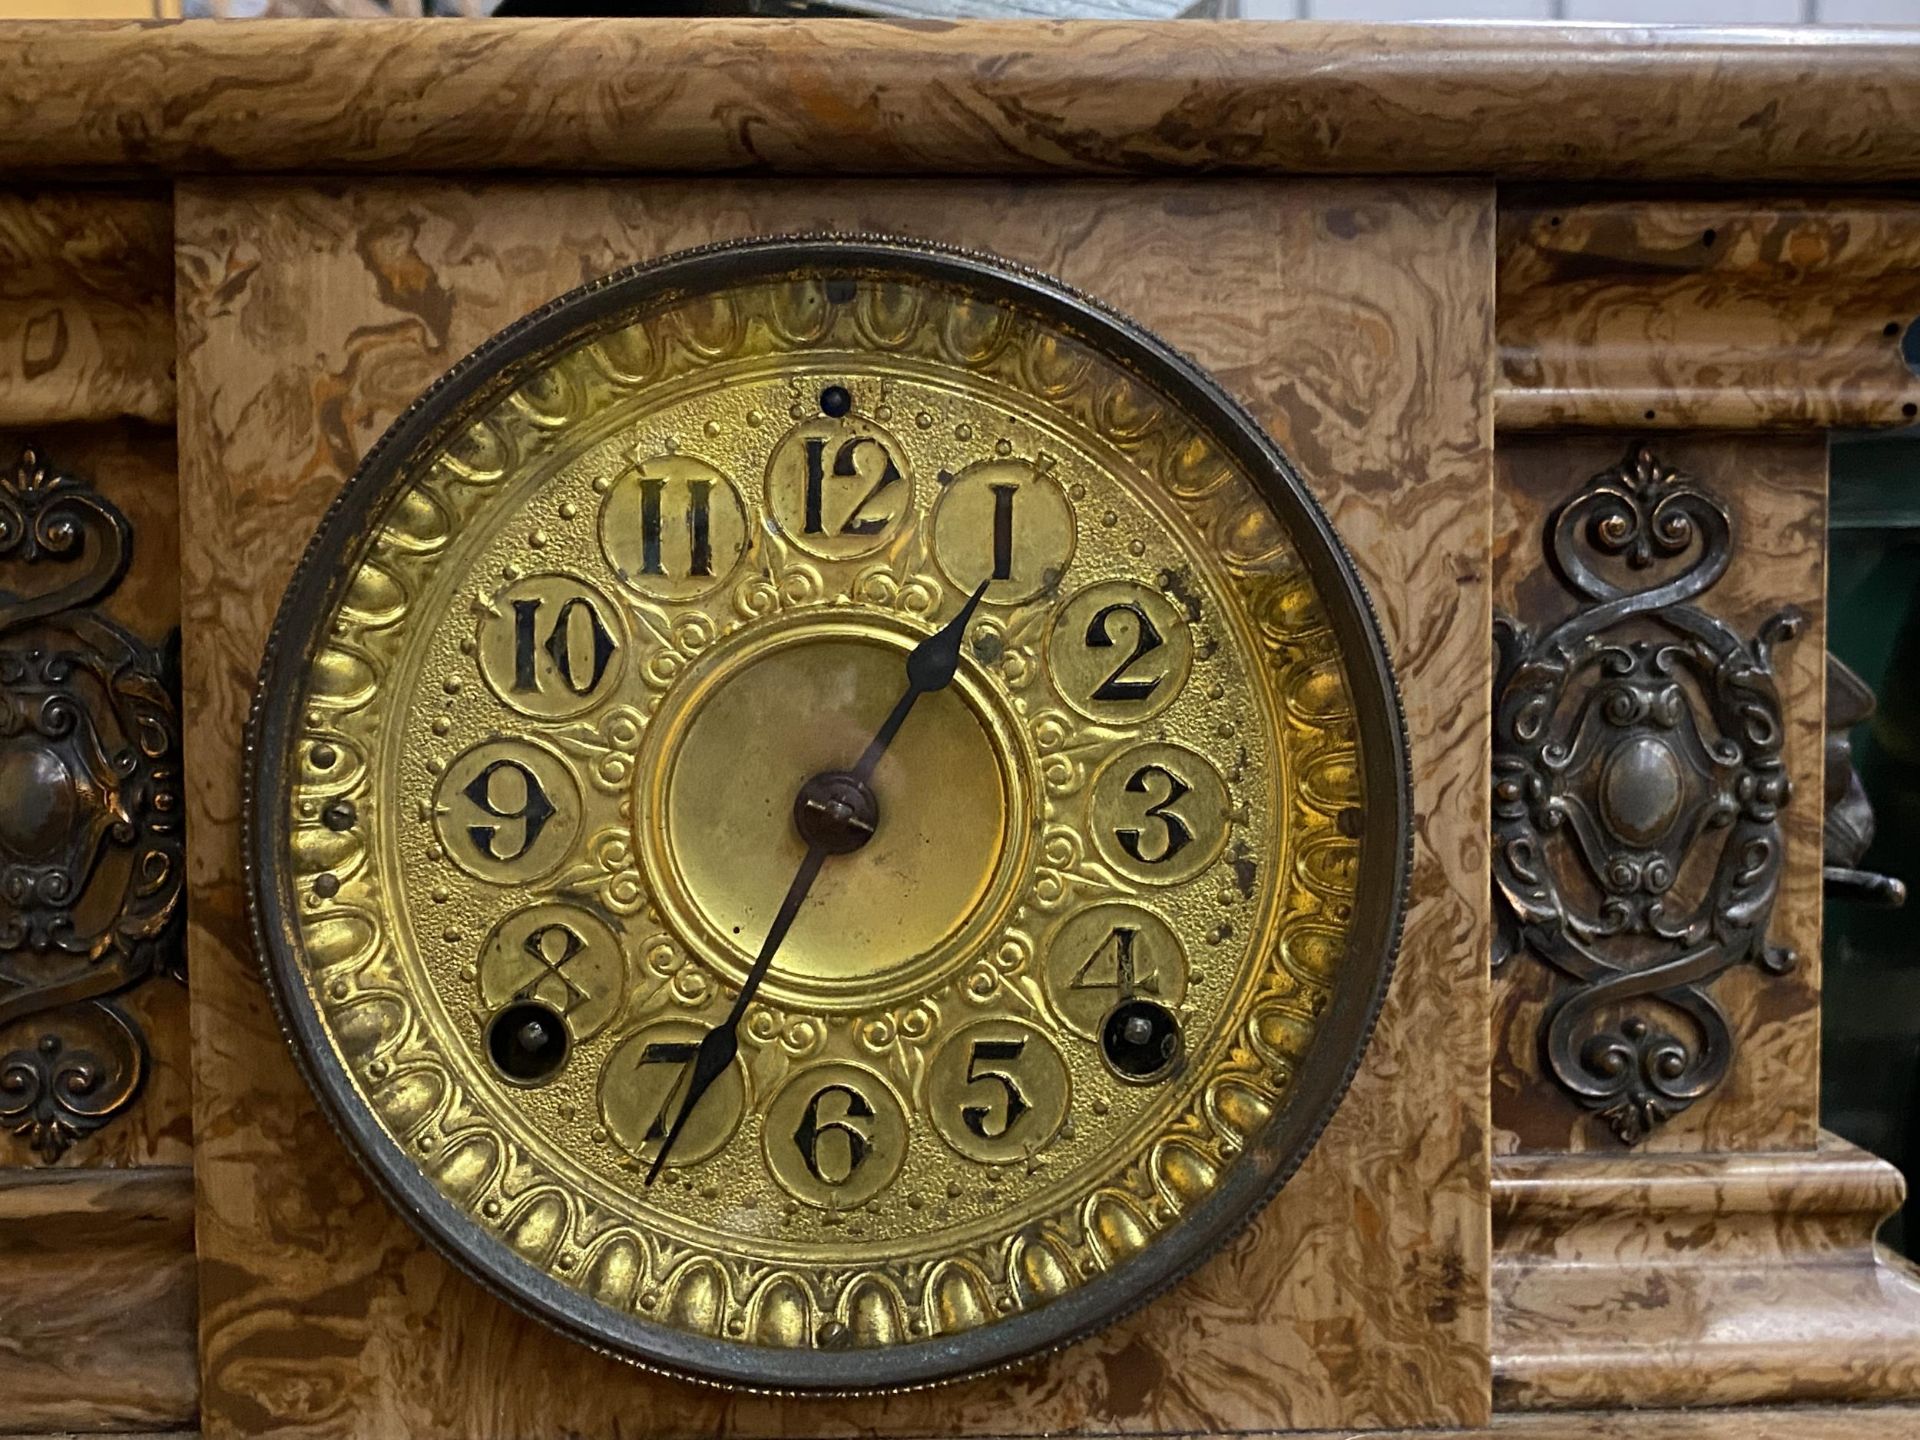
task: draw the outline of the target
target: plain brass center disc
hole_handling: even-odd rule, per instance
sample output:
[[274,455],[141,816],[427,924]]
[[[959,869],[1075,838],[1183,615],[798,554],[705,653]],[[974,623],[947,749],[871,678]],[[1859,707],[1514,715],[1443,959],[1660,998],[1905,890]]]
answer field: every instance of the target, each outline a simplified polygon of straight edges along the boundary
[[[905,687],[905,655],[918,637],[904,629],[867,620],[814,622],[804,626],[749,632],[680,688],[651,727],[635,805],[644,865],[660,903],[710,962],[737,984],[753,960],[807,846],[792,820],[795,797],[811,776],[853,767]],[[872,838],[858,852],[829,857],[763,988],[768,997],[861,1011],[922,989],[936,975],[974,959],[1017,892],[1028,844],[1023,763],[1015,731],[991,692],[964,671],[951,688],[921,698],[872,776],[880,817]]]

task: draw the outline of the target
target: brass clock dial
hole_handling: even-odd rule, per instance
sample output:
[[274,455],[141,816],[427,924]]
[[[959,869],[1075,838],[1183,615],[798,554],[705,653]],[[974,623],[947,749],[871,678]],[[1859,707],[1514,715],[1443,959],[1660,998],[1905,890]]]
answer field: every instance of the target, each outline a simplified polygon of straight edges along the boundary
[[377,446],[323,525],[284,603],[253,717],[249,831],[258,939],[289,1034],[330,1117],[406,1215],[460,1264],[522,1308],[625,1357],[712,1381],[797,1391],[916,1385],[1012,1361],[1075,1339],[1175,1281],[1250,1217],[1301,1160],[1349,1079],[1384,989],[1399,920],[1409,823],[1401,730],[1383,645],[1334,533],[1271,442],[1197,370],[1144,332],[1042,276],[904,241],[814,238],[697,251],[589,285],[499,335],[431,390]]

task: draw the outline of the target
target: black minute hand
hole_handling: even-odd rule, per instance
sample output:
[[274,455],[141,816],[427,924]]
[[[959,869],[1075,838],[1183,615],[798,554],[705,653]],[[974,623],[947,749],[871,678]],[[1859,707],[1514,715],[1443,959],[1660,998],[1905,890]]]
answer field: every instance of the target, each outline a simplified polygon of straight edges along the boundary
[[983,580],[960,610],[946,625],[917,644],[906,659],[908,687],[851,772],[856,780],[867,782],[920,695],[943,690],[951,683],[957,671],[965,629],[991,580]]
[[[687,1093],[649,1168],[644,1184],[652,1186],[700,1099],[738,1055],[738,1027],[830,852],[816,842],[810,845],[726,1019],[702,1038],[694,1057]],[[906,657],[907,687],[850,774],[855,781],[865,784],[920,696],[947,688],[956,674],[965,630],[990,581],[982,581],[959,612],[940,630],[920,641]]]

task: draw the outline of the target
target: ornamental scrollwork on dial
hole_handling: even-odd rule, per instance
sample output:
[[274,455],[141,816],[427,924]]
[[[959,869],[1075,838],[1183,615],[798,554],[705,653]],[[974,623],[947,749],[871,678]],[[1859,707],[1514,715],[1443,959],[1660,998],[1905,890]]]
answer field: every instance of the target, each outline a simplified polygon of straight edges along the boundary
[[1784,857],[1780,813],[1792,791],[1782,758],[1784,727],[1773,669],[1773,649],[1799,632],[1804,617],[1790,605],[1765,622],[1751,641],[1692,603],[1725,575],[1732,555],[1732,519],[1710,491],[1636,444],[1617,467],[1595,476],[1549,518],[1548,560],[1581,604],[1570,617],[1537,634],[1508,615],[1496,615],[1493,814],[1497,971],[1518,950],[1532,955],[1562,977],[1541,1024],[1544,1061],[1557,1083],[1629,1145],[1721,1084],[1734,1059],[1735,1037],[1709,986],[1730,967],[1749,962],[1776,976],[1793,968],[1797,957],[1766,939]]
[[127,1108],[141,1089],[149,1065],[146,1039],[120,999],[155,973],[183,978],[183,838],[177,686],[177,632],[165,647],[152,647],[89,607],[115,591],[131,563],[132,528],[121,511],[82,480],[55,469],[30,445],[0,479],[0,1121],[48,1164]]

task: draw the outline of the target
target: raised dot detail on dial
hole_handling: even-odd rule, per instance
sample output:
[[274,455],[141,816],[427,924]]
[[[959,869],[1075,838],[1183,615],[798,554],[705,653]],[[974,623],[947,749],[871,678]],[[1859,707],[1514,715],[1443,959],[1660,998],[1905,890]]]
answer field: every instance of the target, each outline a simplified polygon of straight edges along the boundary
[[623,623],[616,607],[594,587],[575,576],[542,573],[515,580],[496,593],[479,618],[476,636],[476,662],[487,685],[505,705],[536,720],[567,719],[591,708],[617,689],[624,663]]
[[1140,724],[1163,712],[1179,695],[1191,668],[1193,645],[1186,618],[1162,593],[1131,580],[1094,583],[1069,597],[1055,613],[1048,640],[1048,669],[1058,693],[1076,710],[1090,718],[1114,724]]
[[1087,1040],[1098,1040],[1105,1016],[1121,1001],[1143,995],[1174,1006],[1184,998],[1188,981],[1187,959],[1175,931],[1160,915],[1141,906],[1124,903],[1101,903],[1074,912],[1048,937],[1043,976],[1048,1000],[1066,1027]]
[[928,1067],[925,1104],[937,1134],[960,1155],[990,1165],[1032,1158],[1054,1138],[1070,1110],[1071,1087],[1068,1070],[1054,1043],[1033,1026],[1012,1019],[990,1018],[964,1026],[946,1039]]
[[835,1063],[809,1067],[792,1076],[767,1106],[761,1133],[767,1166],[780,1187],[802,1203],[822,1209],[843,1210],[862,1204],[884,1191],[905,1162],[909,1129],[901,1102],[884,1079],[865,1066]]
[[743,503],[734,482],[715,467],[690,455],[666,454],[643,460],[614,479],[602,500],[599,527],[602,550],[609,565],[623,583],[647,598],[659,601],[685,601],[707,594],[726,581],[748,551],[751,536]]
[[520,737],[482,741],[457,755],[442,771],[434,794],[434,822],[447,856],[465,872],[499,885],[530,882],[550,873],[572,851],[579,827],[581,810],[579,787],[567,762],[548,748]]
[[1149,744],[1121,752],[1094,777],[1089,802],[1089,824],[1096,849],[1107,863],[1132,880],[1159,885],[1178,884],[1201,873],[1219,856],[1227,841],[1231,823],[1229,800],[1224,782],[1209,761],[1180,745]]

